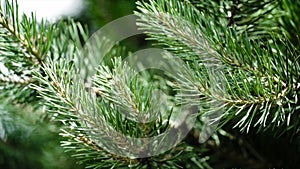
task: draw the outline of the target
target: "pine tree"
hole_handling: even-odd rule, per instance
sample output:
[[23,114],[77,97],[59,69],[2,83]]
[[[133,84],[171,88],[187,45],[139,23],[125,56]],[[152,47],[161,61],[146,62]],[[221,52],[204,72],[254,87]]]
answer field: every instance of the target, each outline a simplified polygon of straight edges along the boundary
[[[208,0],[197,1],[191,0],[151,0],[136,2],[137,27],[147,35],[147,40],[153,41],[156,46],[171,52],[173,56],[163,53],[166,60],[172,61],[173,57],[179,58],[182,62],[174,62],[171,68],[166,65],[161,66],[173,70],[175,74],[163,73],[154,69],[140,73],[129,64],[138,61],[125,59],[133,54],[120,44],[116,44],[108,39],[92,39],[95,46],[83,46],[90,36],[88,29],[81,24],[70,19],[52,23],[45,21],[37,22],[35,16],[19,16],[17,2],[6,1],[0,9],[0,136],[2,146],[7,140],[7,135],[16,128],[23,128],[22,132],[30,132],[26,120],[19,112],[36,116],[31,124],[53,125],[54,131],[59,133],[62,147],[87,168],[268,168],[272,167],[297,168],[300,160],[299,124],[300,64],[299,30],[300,26],[300,2],[291,0]],[[173,134],[172,138],[162,138],[151,140],[146,138],[158,136],[166,132]],[[99,65],[88,56],[98,55],[99,50],[103,60]],[[161,102],[155,93],[158,89],[165,94],[158,94],[166,98]],[[214,131],[202,131],[212,129],[206,126],[218,125]],[[169,143],[177,146],[164,151]],[[192,128],[183,140],[184,130]],[[96,73],[91,77],[87,74],[91,71]],[[15,124],[12,119],[18,119],[19,125]],[[190,106],[185,110],[179,109],[186,105]],[[150,56],[148,61],[157,63]],[[211,134],[210,138],[206,140],[206,133]],[[86,56],[85,63],[79,62]],[[81,51],[86,51],[88,55],[83,55]]]

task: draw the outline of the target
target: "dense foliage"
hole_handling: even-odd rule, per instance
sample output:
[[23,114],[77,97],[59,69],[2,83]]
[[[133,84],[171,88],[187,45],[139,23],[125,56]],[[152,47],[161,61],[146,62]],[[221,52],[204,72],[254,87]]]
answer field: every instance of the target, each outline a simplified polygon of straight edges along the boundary
[[[37,22],[35,16],[19,15],[17,2],[5,1],[0,10],[0,168],[70,168],[74,167],[99,168],[256,168],[269,168],[273,167],[296,168],[300,161],[299,113],[300,77],[299,14],[300,2],[290,0],[150,0],[136,2],[137,26],[145,33],[147,41],[154,42],[154,45],[169,51],[182,60],[189,73],[176,76],[164,74],[156,70],[147,71],[135,76],[136,72],[123,60],[132,53],[121,44],[112,44],[107,38],[95,41],[98,51],[102,51],[104,61],[96,67],[86,66],[80,67],[84,72],[93,69],[97,73],[91,78],[81,79],[76,75],[82,72],[77,68],[83,45],[90,38],[89,29],[78,22],[68,19],[53,23],[47,21]],[[124,140],[116,134],[120,133],[129,137],[142,138],[156,136],[167,130],[178,131],[176,124],[183,122],[174,121],[178,116],[178,103],[191,103],[199,107],[195,117],[196,123],[185,139],[172,149],[159,155],[145,158],[126,157],[107,151],[107,146],[126,152],[129,147],[123,147]],[[122,111],[129,112],[129,116],[139,115],[140,112],[150,112],[160,104],[161,117],[157,120],[143,123],[122,117]],[[208,141],[200,144],[201,132],[205,123],[213,124],[219,122],[218,126]],[[84,17],[94,18],[91,31],[95,31],[95,26],[109,21],[95,21],[97,17],[112,16],[106,13],[95,12]],[[157,89],[163,91],[168,99],[159,104],[152,94]],[[105,2],[116,10],[122,7]],[[215,116],[209,122],[205,121],[205,117]],[[72,160],[77,161],[81,166],[73,165]],[[97,11],[94,6],[90,4],[91,10]],[[93,2],[89,3],[104,3],[104,1]],[[91,54],[93,49],[87,48]],[[189,97],[182,97],[182,93]]]

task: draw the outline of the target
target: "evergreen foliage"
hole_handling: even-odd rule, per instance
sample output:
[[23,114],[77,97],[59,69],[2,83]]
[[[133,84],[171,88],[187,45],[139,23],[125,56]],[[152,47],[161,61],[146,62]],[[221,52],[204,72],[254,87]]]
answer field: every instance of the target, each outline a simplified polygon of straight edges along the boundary
[[[104,60],[98,67],[83,66],[77,59],[82,56],[81,49],[90,36],[88,29],[81,24],[70,19],[54,23],[45,21],[37,22],[35,16],[19,15],[17,3],[6,0],[0,9],[0,148],[4,153],[0,152],[0,166],[18,168],[11,159],[5,159],[10,152],[4,146],[13,142],[12,138],[19,139],[14,132],[21,132],[21,137],[32,137],[39,128],[52,134],[50,138],[57,142],[81,164],[86,168],[230,168],[298,167],[300,159],[299,114],[300,76],[299,17],[300,3],[292,0],[201,0],[160,0],[138,1],[135,13],[138,17],[137,25],[147,36],[147,40],[154,41],[156,46],[161,46],[183,60],[190,75],[183,72],[180,76],[169,75],[153,70],[141,73],[137,77],[135,72],[127,63],[123,64],[121,60],[132,54],[124,47],[105,39],[96,39],[96,46],[104,53],[109,52],[103,56]],[[130,158],[107,151],[107,149],[122,150],[121,154],[126,154],[129,149],[136,149],[122,143],[129,141],[125,137],[121,137],[119,133],[127,137],[144,138],[158,135],[168,130],[180,132],[175,124],[188,125],[174,120],[178,115],[178,103],[191,103],[199,107],[196,117],[196,124],[185,139],[173,149],[156,156],[137,159],[139,151]],[[144,117],[141,112],[153,111],[160,106],[161,116],[155,121],[139,123],[131,119],[124,118],[121,111],[130,112],[128,117]],[[204,127],[205,117],[212,117],[209,123],[213,125],[220,120],[218,127],[210,139],[204,143],[198,143],[199,135]],[[166,94],[167,100],[160,104],[152,94],[158,88]],[[92,79],[81,79],[89,69],[97,70]],[[37,163],[46,168],[59,168],[47,164]],[[50,164],[53,157],[45,156]],[[95,50],[87,46],[92,55]],[[63,159],[67,166],[70,161]],[[62,153],[58,147],[56,154]],[[268,144],[280,147],[267,147]],[[158,145],[146,145],[150,148]],[[78,71],[78,64],[83,67]],[[57,132],[61,137],[55,138]],[[183,98],[181,94],[189,95]],[[273,153],[279,153],[275,158]]]

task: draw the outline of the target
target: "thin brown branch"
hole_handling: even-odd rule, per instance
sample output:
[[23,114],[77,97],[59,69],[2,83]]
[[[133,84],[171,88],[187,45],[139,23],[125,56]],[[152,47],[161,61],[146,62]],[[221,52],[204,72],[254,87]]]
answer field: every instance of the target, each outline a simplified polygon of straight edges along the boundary
[[40,65],[44,62],[43,61],[41,57],[40,54],[37,49],[34,45],[29,45],[29,44],[25,37],[16,29],[8,22],[10,21],[5,21],[4,17],[3,19],[3,14],[0,14],[0,26],[2,26],[4,28],[16,38],[20,42],[21,46],[25,48],[28,53],[33,56],[35,57],[33,58],[26,58],[35,65]]

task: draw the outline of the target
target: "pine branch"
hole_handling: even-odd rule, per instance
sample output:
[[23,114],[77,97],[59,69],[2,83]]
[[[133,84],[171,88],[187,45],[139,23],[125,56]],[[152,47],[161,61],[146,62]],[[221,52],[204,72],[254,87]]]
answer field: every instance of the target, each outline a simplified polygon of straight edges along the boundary
[[51,27],[48,23],[43,21],[39,24],[38,24],[36,19],[34,15],[29,18],[23,14],[22,18],[19,18],[19,13],[18,8],[17,1],[11,2],[7,0],[5,2],[5,6],[0,8],[0,25],[5,33],[12,35],[3,38],[7,39],[12,39],[12,41],[5,41],[9,45],[7,42],[12,42],[17,43],[20,48],[20,51],[22,51],[27,59],[34,65],[40,64],[43,62],[48,51],[52,40],[53,27]]
[[[77,23],[71,20],[58,22],[53,24],[43,20],[39,24],[36,19],[36,18],[33,14],[29,17],[25,15],[19,17],[18,5],[16,1],[12,2],[6,0],[5,5],[0,7],[0,45],[1,43],[0,52],[0,62],[3,63],[0,68],[0,79],[2,87],[0,87],[1,93],[1,98],[12,100],[17,102],[21,100],[37,100],[36,93],[28,87],[32,84],[38,85],[39,82],[33,78],[33,71],[42,71],[41,67],[49,61],[46,60],[50,59],[54,60],[63,59],[72,60],[82,45],[81,40],[85,41],[88,38],[84,27]],[[27,96],[31,98],[18,98]],[[20,93],[11,94],[15,92],[22,92]]]
[[[31,58],[28,58],[30,62],[34,63],[35,64],[41,64],[42,62],[42,61],[39,55],[35,46],[30,46],[28,42],[23,35],[18,32],[16,27],[15,29],[10,23],[10,21],[6,21],[2,18],[4,18],[3,14],[1,13],[2,15],[0,15],[0,25],[4,28],[10,33],[18,40],[22,47],[24,47],[27,52],[31,54],[35,57],[35,59]],[[15,23],[12,25],[20,25],[20,23]],[[17,14],[18,16],[18,13]]]
[[[47,107],[47,112],[52,119],[60,122],[61,131],[60,135],[66,139],[60,144],[89,168],[112,168],[116,167],[145,168],[153,167],[170,168],[210,168],[207,163],[208,157],[204,155],[205,147],[199,146],[190,147],[190,139],[162,154],[152,157],[136,158],[152,148],[160,148],[162,143],[150,143],[148,139],[143,140],[144,147],[137,147],[130,138],[146,138],[160,135],[169,129],[177,133],[175,140],[181,134],[177,126],[190,125],[179,121],[186,121],[185,112],[178,111],[178,107],[187,104],[199,107],[197,126],[195,130],[202,130],[205,118],[209,117],[209,124],[215,124],[222,118],[221,126],[231,122],[243,131],[248,131],[253,128],[264,130],[271,128],[285,131],[293,129],[295,134],[299,133],[299,113],[300,77],[299,48],[278,31],[275,23],[282,11],[278,8],[278,3],[272,0],[264,0],[256,5],[256,1],[227,1],[223,3],[211,2],[204,2],[195,6],[189,1],[163,0],[151,0],[147,2],[138,2],[138,25],[144,30],[151,40],[156,40],[158,44],[173,52],[185,62],[187,68],[175,75],[166,75],[151,73],[138,74],[125,62],[121,58],[129,54],[122,48],[113,48],[113,43],[104,39],[94,39],[97,50],[87,47],[87,55],[88,65],[80,62],[82,42],[86,41],[89,35],[82,25],[71,20],[52,24],[43,21],[39,25],[34,16],[19,18],[17,3],[10,4],[7,0],[5,8],[0,8],[0,63],[0,84],[1,96],[14,99],[20,102],[30,102],[38,97],[43,105]],[[167,101],[162,103],[153,94],[156,88],[168,91]],[[93,55],[101,56],[104,61],[99,65]],[[254,155],[261,158],[257,152],[248,146]],[[0,138],[5,139],[6,135],[0,130]],[[265,20],[271,16],[275,16],[270,23]],[[3,128],[3,118],[0,117],[0,129]],[[89,77],[91,72],[97,72],[93,78]],[[101,54],[110,51],[106,56]],[[173,123],[172,119],[180,119]],[[153,117],[159,117],[152,122]],[[207,6],[214,7],[209,10]],[[278,16],[273,13],[280,12]],[[289,16],[295,15],[291,12]]]
[[2,64],[0,69],[1,93],[1,100],[7,100],[12,101],[15,103],[32,103],[37,102],[36,93],[27,86],[31,83],[38,83],[32,79],[32,71],[38,69],[41,64],[44,60],[44,56],[47,54],[51,44],[53,28],[44,21],[40,24],[38,24],[34,15],[30,17],[25,16],[21,17],[19,15],[18,6],[16,1],[12,1],[5,0],[3,6],[1,3],[0,10],[0,61]]
[[279,5],[282,1],[270,0],[237,0],[215,1],[200,1],[190,0],[193,5],[202,12],[210,16],[216,22],[220,24],[225,24],[229,27],[233,27],[237,30],[237,34],[241,34],[247,32],[250,39],[255,39],[262,36],[269,37],[270,33],[281,32],[280,28],[277,25],[277,19],[281,18],[284,14],[284,12],[278,9]]
[[[291,116],[298,116],[294,113],[299,109],[296,105],[298,104],[298,94],[299,85],[298,81],[299,63],[295,55],[299,52],[293,48],[290,42],[279,35],[273,35],[268,42],[261,44],[261,40],[252,40],[245,34],[238,34],[236,28],[226,28],[227,25],[221,25],[210,20],[210,17],[198,11],[188,3],[182,3],[174,0],[164,1],[157,0],[146,3],[138,3],[139,26],[150,36],[150,39],[158,41],[158,44],[163,44],[168,50],[175,51],[178,56],[185,60],[189,66],[191,72],[196,72],[189,76],[185,76],[177,77],[175,86],[180,90],[184,91],[185,95],[193,96],[200,100],[189,99],[190,97],[183,97],[187,99],[180,102],[196,102],[201,107],[210,107],[210,109],[204,110],[204,114],[209,114],[223,109],[224,113],[221,117],[227,120],[232,119],[240,119],[236,125],[245,130],[249,131],[250,127],[260,125],[260,129],[269,127],[282,125],[284,122],[297,128],[297,120],[291,125],[290,120]],[[182,34],[175,33],[177,29],[184,30]],[[195,88],[199,92],[191,94],[190,91],[195,91]],[[162,19],[162,16],[168,16],[168,19]],[[187,54],[190,59],[185,59]],[[193,23],[198,23],[197,27]],[[177,43],[180,48],[175,46]],[[169,27],[165,25],[173,25]]]
[[[171,9],[168,5],[166,9],[163,7],[166,2],[158,1],[150,1],[149,4],[137,2],[138,8],[142,13],[134,13],[140,17],[137,24],[146,34],[150,35],[148,39],[157,41],[158,45],[162,45],[176,54],[178,54],[182,59],[189,60],[194,60],[198,58],[203,61],[208,60],[212,63],[214,63],[214,58],[216,58],[216,52],[211,47],[205,38],[205,34],[202,33],[198,26],[199,22],[196,17],[197,16],[201,17],[201,14],[190,5],[188,4],[183,4],[178,1],[171,1],[173,7]],[[215,62],[219,61],[217,58]],[[186,13],[187,11],[187,15],[183,15]],[[198,57],[201,55],[201,58]]]
[[[46,102],[45,103],[53,117],[64,125],[62,135],[69,140],[62,142],[62,146],[73,152],[77,158],[83,162],[87,161],[92,167],[108,167],[129,165],[133,167],[150,166],[157,165],[160,163],[167,167],[172,160],[177,160],[168,158],[160,162],[150,158],[146,159],[147,163],[144,163],[144,159],[140,159],[134,160],[120,156],[110,152],[106,151],[105,147],[110,147],[107,149],[116,149],[120,153],[124,154],[129,150],[139,150],[134,144],[130,144],[128,137],[140,138],[147,137],[159,134],[164,131],[167,126],[165,123],[162,123],[163,119],[159,119],[153,122],[140,124],[134,121],[124,118],[117,107],[114,103],[120,103],[113,100],[114,99],[120,100],[120,97],[111,91],[115,89],[109,80],[119,78],[121,83],[126,86],[116,90],[117,94],[126,87],[129,88],[130,93],[137,97],[136,100],[131,100],[134,104],[139,106],[138,108],[148,113],[146,102],[147,97],[143,98],[145,93],[141,92],[144,89],[137,87],[146,82],[141,80],[141,84],[136,83],[130,84],[126,78],[128,75],[123,73],[129,72],[126,67],[120,66],[121,60],[113,64],[112,71],[106,66],[100,66],[99,71],[94,82],[100,84],[95,86],[91,92],[96,92],[100,94],[100,100],[95,99],[87,90],[86,85],[76,77],[74,77],[74,67],[71,60],[69,63],[65,60],[61,60],[55,63],[51,62],[43,65],[43,74],[35,71],[37,80],[43,83],[39,86],[35,85],[31,87],[39,92]],[[112,52],[113,56],[120,56],[118,52],[124,53],[118,49]],[[195,157],[194,152],[186,152]],[[99,44],[95,46],[106,45],[99,41]],[[197,164],[201,166],[204,161]],[[87,158],[86,154],[92,155]],[[102,163],[95,163],[99,160]],[[148,145],[152,147],[157,145]],[[128,113],[132,113],[130,110]]]

